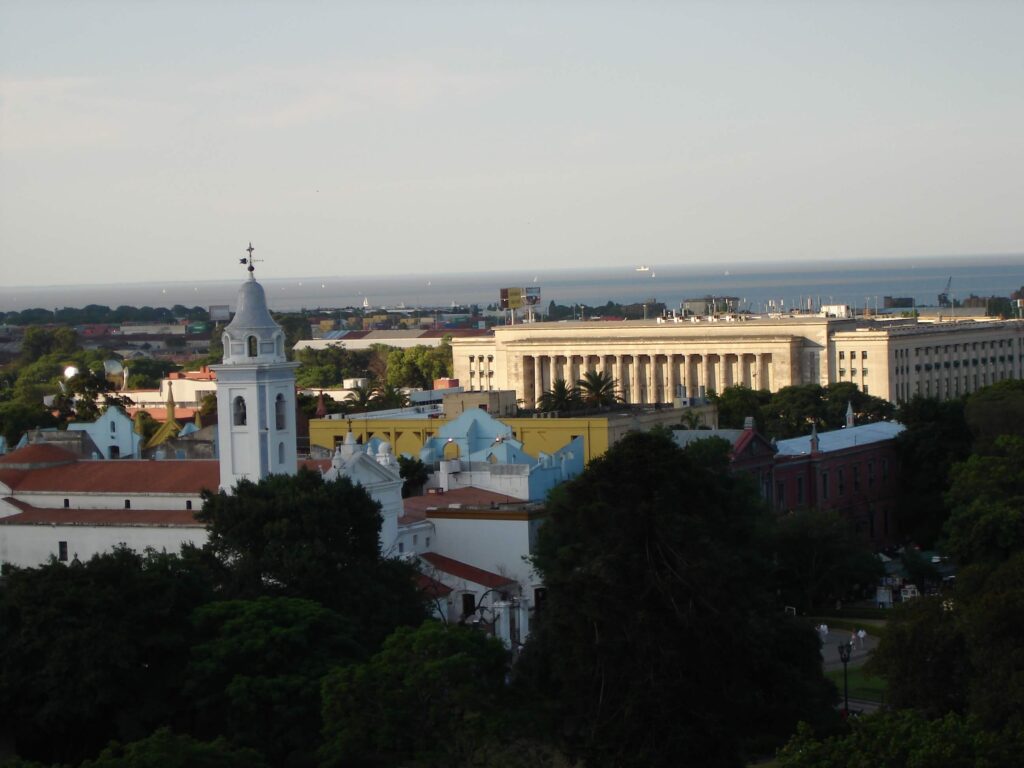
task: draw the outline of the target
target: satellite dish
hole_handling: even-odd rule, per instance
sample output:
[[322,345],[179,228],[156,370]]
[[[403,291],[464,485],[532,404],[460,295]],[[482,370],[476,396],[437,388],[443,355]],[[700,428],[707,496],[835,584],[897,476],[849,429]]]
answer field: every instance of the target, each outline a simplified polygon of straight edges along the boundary
[[70,365],[65,368],[64,373],[64,378],[69,379],[79,374],[79,369],[72,365]]

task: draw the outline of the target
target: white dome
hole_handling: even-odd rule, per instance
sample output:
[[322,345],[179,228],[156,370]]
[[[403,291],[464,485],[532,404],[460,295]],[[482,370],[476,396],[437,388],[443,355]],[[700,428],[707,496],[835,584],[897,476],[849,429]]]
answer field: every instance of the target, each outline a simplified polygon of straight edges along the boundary
[[228,364],[247,364],[285,361],[284,345],[284,332],[273,319],[267,307],[264,288],[251,276],[239,289],[235,316],[224,330],[223,341],[224,350],[223,363]]

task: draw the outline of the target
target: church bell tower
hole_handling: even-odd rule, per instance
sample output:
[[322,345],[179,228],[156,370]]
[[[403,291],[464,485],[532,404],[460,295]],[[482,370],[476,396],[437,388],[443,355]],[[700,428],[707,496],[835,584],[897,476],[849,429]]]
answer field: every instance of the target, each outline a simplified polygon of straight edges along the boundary
[[218,432],[220,462],[220,489],[228,492],[243,478],[256,482],[272,474],[293,474],[297,471],[295,371],[299,364],[287,362],[284,347],[284,332],[270,316],[263,287],[254,278],[253,249],[250,242],[248,258],[240,261],[247,266],[249,277],[239,289],[235,314],[223,332],[223,364],[211,366],[217,377]]

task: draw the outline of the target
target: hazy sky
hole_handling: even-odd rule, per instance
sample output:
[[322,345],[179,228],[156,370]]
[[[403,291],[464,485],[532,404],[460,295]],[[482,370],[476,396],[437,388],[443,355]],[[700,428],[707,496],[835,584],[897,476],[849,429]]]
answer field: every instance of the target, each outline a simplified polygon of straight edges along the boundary
[[924,254],[1022,252],[1024,228],[1024,2],[388,2],[0,1],[0,281],[5,285],[222,278],[240,274],[237,259],[251,239],[268,276],[369,274],[651,263],[661,264],[750,259],[885,257]]

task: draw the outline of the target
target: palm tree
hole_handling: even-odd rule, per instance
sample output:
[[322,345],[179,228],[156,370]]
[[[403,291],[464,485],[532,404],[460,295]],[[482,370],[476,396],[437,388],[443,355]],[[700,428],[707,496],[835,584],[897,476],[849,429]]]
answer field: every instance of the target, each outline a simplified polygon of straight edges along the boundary
[[374,398],[375,390],[370,384],[354,386],[344,400],[353,410],[362,411],[370,409]]
[[622,401],[622,397],[617,392],[617,382],[607,371],[600,372],[588,371],[577,381],[576,389],[583,404],[589,407],[601,407],[614,405]]
[[556,379],[553,383],[551,389],[541,394],[538,403],[538,408],[545,412],[574,410],[580,403],[580,393],[574,388],[569,386],[565,379]]
[[379,383],[374,387],[373,392],[372,404],[374,409],[381,410],[397,408],[403,408],[409,405],[409,397],[401,388],[389,383]]

